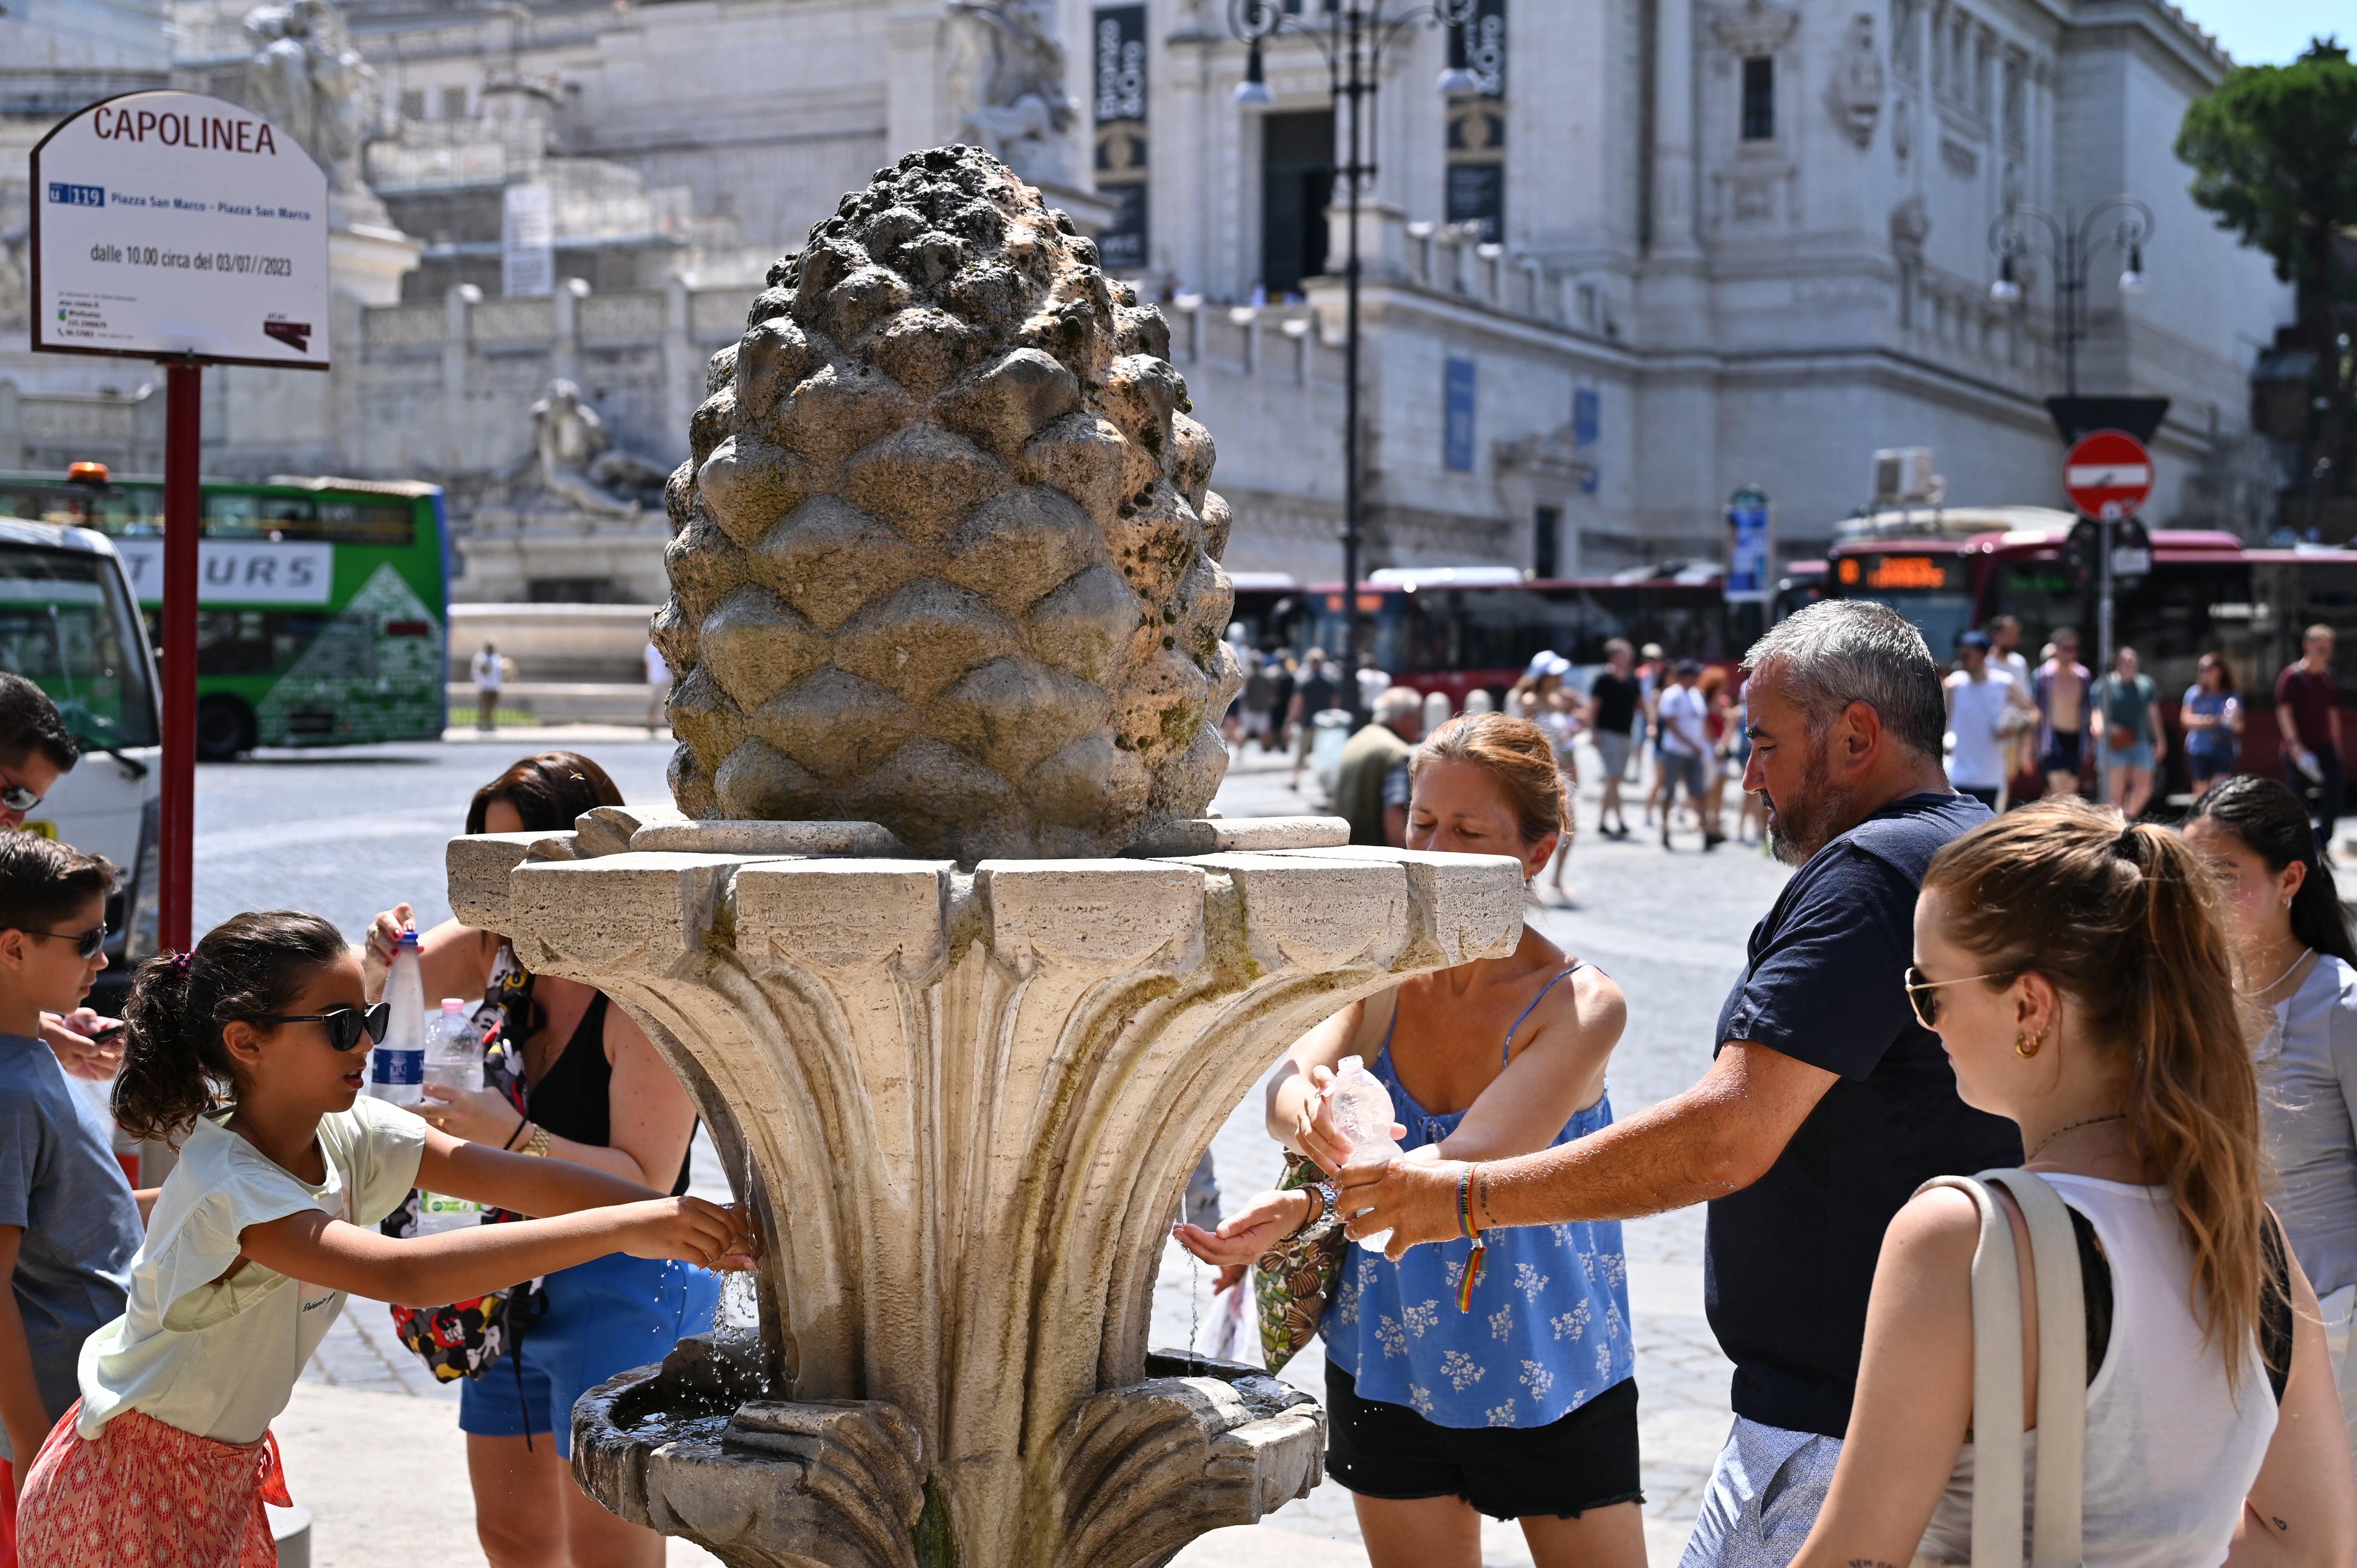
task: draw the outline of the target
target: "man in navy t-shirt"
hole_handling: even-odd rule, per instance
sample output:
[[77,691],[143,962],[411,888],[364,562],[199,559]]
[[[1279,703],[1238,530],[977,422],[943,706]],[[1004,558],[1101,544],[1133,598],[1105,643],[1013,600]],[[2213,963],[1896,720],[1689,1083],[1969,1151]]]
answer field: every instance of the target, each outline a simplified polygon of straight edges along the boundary
[[[1691,1090],[1564,1147],[1472,1167],[1473,1216],[1480,1228],[1633,1218],[1708,1200],[1705,1305],[1734,1372],[1736,1417],[1682,1568],[1784,1568],[1806,1538],[1830,1482],[1853,1397],[1873,1272],[1887,1224],[1922,1180],[2020,1162],[2015,1125],[1964,1105],[1938,1039],[1915,1023],[1903,993],[1918,886],[1938,849],[1990,817],[1981,803],[1953,792],[1941,767],[1945,703],[1938,670],[1918,629],[1893,610],[1864,601],[1826,600],[1804,608],[1763,637],[1745,660],[1747,730],[1754,745],[1743,784],[1766,797],[1770,845],[1798,870],[1749,940],[1746,966],[1721,1010],[1712,1069]],[[1344,1175],[1353,1235],[1393,1230],[1392,1249],[1458,1236],[1458,1162],[1394,1162]]]

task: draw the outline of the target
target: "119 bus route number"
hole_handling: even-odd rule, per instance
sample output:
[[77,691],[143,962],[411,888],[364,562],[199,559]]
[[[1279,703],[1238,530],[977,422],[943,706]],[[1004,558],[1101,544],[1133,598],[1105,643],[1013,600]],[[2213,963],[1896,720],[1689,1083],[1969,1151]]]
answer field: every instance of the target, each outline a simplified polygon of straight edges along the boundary
[[228,252],[183,252],[135,244],[119,246],[102,243],[91,247],[91,260],[133,265],[287,277],[292,277],[292,257]]

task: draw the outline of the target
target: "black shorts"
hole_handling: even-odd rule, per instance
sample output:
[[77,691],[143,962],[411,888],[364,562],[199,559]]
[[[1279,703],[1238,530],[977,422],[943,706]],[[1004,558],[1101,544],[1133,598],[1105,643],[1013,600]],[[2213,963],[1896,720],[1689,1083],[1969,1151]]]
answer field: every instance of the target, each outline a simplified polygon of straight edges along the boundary
[[2040,771],[2045,774],[2062,773],[2076,776],[2082,772],[2082,750],[2083,736],[2081,732],[2056,730],[2051,733],[2049,746],[2040,760]]
[[1329,1363],[1326,1369],[1329,1427],[1328,1474],[1352,1493],[1392,1501],[1457,1496],[1490,1517],[1504,1520],[1545,1515],[1575,1519],[1586,1510],[1627,1502],[1641,1503],[1635,1379],[1626,1379],[1545,1427],[1457,1429],[1437,1425],[1408,1407],[1358,1397],[1353,1378]]

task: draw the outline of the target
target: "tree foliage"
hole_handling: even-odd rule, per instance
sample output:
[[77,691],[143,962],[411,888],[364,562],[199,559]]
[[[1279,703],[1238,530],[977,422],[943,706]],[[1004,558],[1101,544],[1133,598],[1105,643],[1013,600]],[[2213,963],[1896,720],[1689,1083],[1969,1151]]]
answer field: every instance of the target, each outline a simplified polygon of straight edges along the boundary
[[2319,240],[2335,230],[2357,228],[2357,65],[2333,38],[2318,39],[2289,66],[2244,66],[2232,71],[2213,92],[2188,108],[2176,142],[2176,155],[2196,170],[2190,194],[2198,204],[2219,215],[2219,224],[2273,258],[2282,279],[2311,286],[2326,282],[2313,269],[2330,249]]

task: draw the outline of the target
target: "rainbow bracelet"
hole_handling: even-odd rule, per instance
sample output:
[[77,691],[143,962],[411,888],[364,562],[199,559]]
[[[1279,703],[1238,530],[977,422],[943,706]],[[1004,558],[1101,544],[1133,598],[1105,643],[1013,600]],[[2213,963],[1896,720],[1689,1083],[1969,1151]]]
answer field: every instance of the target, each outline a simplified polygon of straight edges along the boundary
[[1474,1289],[1483,1271],[1486,1261],[1486,1243],[1480,1237],[1473,1220],[1471,1204],[1471,1183],[1474,1167],[1469,1161],[1460,1172],[1458,1191],[1458,1214],[1461,1234],[1473,1242],[1458,1287],[1457,1304],[1461,1313],[1469,1312]]

